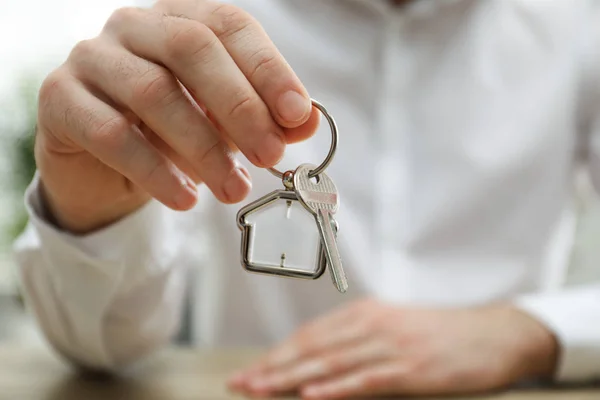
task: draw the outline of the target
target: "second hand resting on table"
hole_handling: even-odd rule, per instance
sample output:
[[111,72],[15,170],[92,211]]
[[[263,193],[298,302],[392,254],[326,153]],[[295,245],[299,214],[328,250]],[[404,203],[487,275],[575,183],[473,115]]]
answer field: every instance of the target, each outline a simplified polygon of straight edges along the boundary
[[306,398],[340,398],[375,395],[428,395],[477,392],[496,389],[529,379],[550,379],[553,375],[558,355],[557,341],[540,323],[509,305],[501,305],[467,309],[398,308],[374,300],[364,300],[328,314],[298,330],[292,337],[268,353],[257,363],[231,377],[229,384],[231,389],[253,396],[266,396],[298,391]]

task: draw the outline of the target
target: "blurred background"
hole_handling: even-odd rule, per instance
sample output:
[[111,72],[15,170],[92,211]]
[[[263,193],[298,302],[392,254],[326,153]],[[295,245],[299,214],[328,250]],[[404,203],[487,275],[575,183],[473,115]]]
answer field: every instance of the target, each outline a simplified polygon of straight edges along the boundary
[[[64,60],[72,47],[77,41],[95,36],[113,10],[119,7],[134,4],[136,0],[112,0],[92,1],[70,0],[0,0],[0,140],[2,144],[0,148],[0,340],[38,342],[42,340],[32,320],[25,310],[20,297],[17,275],[11,252],[11,243],[26,224],[26,216],[22,201],[23,193],[35,170],[32,149],[36,112],[37,91],[44,77]],[[591,279],[600,274],[597,264],[600,258],[600,203],[591,189],[586,174],[581,172],[577,185],[579,214],[577,241],[571,260],[570,282],[575,283]]]
[[45,76],[62,62],[68,55],[70,50],[77,41],[95,36],[115,8],[135,4],[135,1],[119,0],[85,1],[75,0],[0,0],[0,144],[0,225],[0,340],[38,342],[42,340],[31,318],[24,309],[20,296],[17,272],[12,256],[11,246],[14,239],[26,224],[26,215],[23,205],[23,193],[35,170],[35,164],[32,153],[33,138],[36,116],[37,92]]

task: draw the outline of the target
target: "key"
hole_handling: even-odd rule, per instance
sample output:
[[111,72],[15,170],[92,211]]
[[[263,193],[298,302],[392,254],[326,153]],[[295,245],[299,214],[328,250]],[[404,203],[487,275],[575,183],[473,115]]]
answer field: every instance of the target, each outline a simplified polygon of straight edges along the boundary
[[315,218],[334,285],[342,293],[346,292],[348,288],[348,284],[337,245],[336,238],[337,223],[333,217],[339,206],[339,198],[337,188],[331,179],[324,172],[313,179],[309,178],[309,172],[317,167],[313,165],[307,164],[302,164],[295,170],[293,181],[296,194],[300,202]]

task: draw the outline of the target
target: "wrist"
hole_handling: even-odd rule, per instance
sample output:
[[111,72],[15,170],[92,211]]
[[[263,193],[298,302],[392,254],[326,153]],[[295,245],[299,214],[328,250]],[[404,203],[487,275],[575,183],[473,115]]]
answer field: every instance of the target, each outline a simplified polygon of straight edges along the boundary
[[560,350],[560,346],[555,334],[541,322],[530,315],[512,306],[509,306],[509,311],[512,315],[511,319],[515,322],[511,325],[516,327],[515,331],[517,354],[519,355],[517,369],[520,370],[520,380],[550,380],[554,378],[558,362]]
[[39,179],[38,184],[41,211],[47,222],[64,231],[79,235],[91,233],[114,223],[140,208],[150,200],[150,196],[136,187],[121,175],[82,150],[70,147],[42,128],[37,133],[34,150]]
[[74,234],[81,235],[88,234],[106,227],[118,221],[128,215],[134,212],[149,201],[149,197],[145,196],[136,198],[130,198],[109,204],[101,205],[93,202],[81,203],[74,199],[70,201],[64,201],[59,197],[54,195],[47,187],[44,183],[43,178],[39,180],[39,193],[43,218],[49,223],[60,229]]

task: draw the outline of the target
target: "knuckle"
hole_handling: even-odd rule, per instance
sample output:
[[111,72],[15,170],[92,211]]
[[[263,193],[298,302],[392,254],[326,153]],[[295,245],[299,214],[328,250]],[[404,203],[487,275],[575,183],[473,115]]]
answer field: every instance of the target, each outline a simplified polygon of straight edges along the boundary
[[271,72],[275,71],[277,67],[278,63],[278,57],[273,53],[262,48],[249,58],[250,63],[253,65],[252,69],[250,72],[249,77],[251,80],[260,74],[264,75],[269,76]]
[[212,28],[216,36],[223,40],[247,30],[257,24],[253,17],[245,11],[231,4],[222,4],[222,3],[215,6],[211,12],[210,19]]
[[130,123],[124,116],[116,116],[100,123],[91,130],[89,140],[102,147],[106,151],[115,152],[122,149],[124,146],[127,134],[130,129]]
[[151,7],[155,10],[158,10],[162,12],[166,12],[171,9],[171,7],[175,4],[177,4],[177,1],[173,0],[157,0],[153,3],[155,4]]
[[198,166],[202,169],[204,167],[211,168],[208,166],[213,165],[212,160],[220,159],[221,157],[226,156],[226,147],[221,140],[216,139],[212,142],[202,146],[198,146],[195,151],[196,154],[194,158],[197,162]]
[[85,60],[88,59],[96,54],[98,46],[96,39],[84,39],[86,40],[79,41],[72,49],[68,58],[68,61],[77,63],[81,60]]
[[209,28],[203,24],[195,21],[187,20],[177,24],[170,24],[172,31],[169,39],[168,50],[172,59],[177,60],[185,59],[193,61],[197,60],[200,61],[207,58],[206,57],[217,44],[218,40]]
[[56,97],[60,97],[65,91],[66,78],[61,74],[60,74],[58,70],[55,70],[46,77],[42,83],[39,90],[38,95],[38,108],[42,111],[50,105],[55,102]]
[[249,93],[242,93],[236,96],[233,96],[233,100],[230,106],[227,115],[228,118],[237,119],[243,119],[257,113],[261,107],[261,101],[257,96],[253,96]]
[[156,10],[164,10],[168,9],[168,6],[174,1],[170,0],[156,0],[153,5],[152,8]]
[[148,71],[142,74],[137,80],[132,90],[132,103],[147,109],[151,109],[159,105],[165,106],[173,103],[181,97],[182,93],[177,84],[174,77],[165,69],[161,67],[149,67]]
[[104,26],[104,31],[120,31],[121,27],[127,24],[131,23],[131,21],[139,17],[141,10],[135,7],[123,7],[114,11],[108,19]]
[[150,164],[142,174],[141,179],[142,186],[155,180],[155,177],[160,174],[163,170],[167,168],[165,159],[158,158]]
[[190,2],[190,0],[155,0],[153,6],[152,4],[152,9],[159,11],[163,13],[172,14],[181,9],[188,6],[191,3],[198,3],[198,0],[193,0]]

